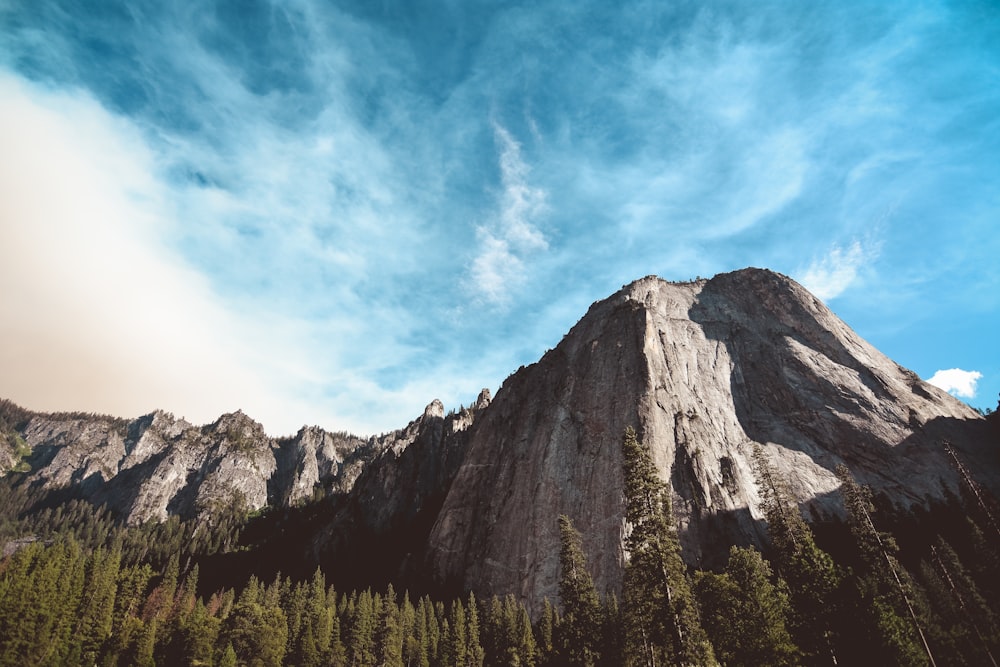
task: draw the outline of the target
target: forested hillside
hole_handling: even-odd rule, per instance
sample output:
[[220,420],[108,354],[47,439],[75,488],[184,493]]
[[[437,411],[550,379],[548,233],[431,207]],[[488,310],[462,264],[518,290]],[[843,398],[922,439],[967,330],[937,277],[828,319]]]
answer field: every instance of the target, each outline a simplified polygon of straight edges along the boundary
[[761,448],[755,452],[755,476],[766,507],[770,550],[732,546],[725,569],[717,572],[687,568],[682,561],[668,490],[633,430],[622,437],[629,552],[621,595],[600,595],[594,586],[580,536],[567,517],[551,517],[561,533],[559,595],[531,619],[525,606],[511,595],[478,600],[471,594],[447,600],[386,587],[336,590],[321,569],[306,577],[251,577],[237,585],[219,585],[211,560],[225,554],[253,555],[253,543],[245,538],[263,518],[233,511],[210,525],[176,520],[125,527],[106,511],[78,500],[45,506],[10,475],[0,488],[4,556],[0,566],[0,664],[86,665],[539,665],[789,665],[802,664],[993,665],[999,648],[1000,583],[995,576],[1000,559],[996,504],[954,460],[967,482],[961,497],[912,523],[878,510],[868,490],[854,482],[846,467],[839,470],[847,522],[810,528]]

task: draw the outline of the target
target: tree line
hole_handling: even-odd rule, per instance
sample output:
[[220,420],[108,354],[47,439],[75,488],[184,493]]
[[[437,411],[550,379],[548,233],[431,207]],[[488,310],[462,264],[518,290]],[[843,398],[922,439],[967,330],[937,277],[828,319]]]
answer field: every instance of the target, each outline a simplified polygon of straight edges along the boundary
[[[839,562],[820,547],[785,484],[758,445],[753,452],[754,471],[770,540],[768,559],[756,548],[732,546],[724,572],[692,571],[683,564],[668,489],[631,428],[623,438],[626,520],[630,528],[621,605],[614,599],[600,601],[585,566],[580,537],[567,517],[560,518],[562,535],[560,596],[567,636],[574,636],[574,645],[564,664],[588,666],[739,665],[996,665],[1000,640],[997,577],[999,531],[993,502],[954,457],[966,485],[968,516],[952,529],[963,554],[940,535],[928,536],[907,555],[910,567],[901,562],[901,550],[893,536],[879,528],[871,490],[857,483],[846,466],[837,467],[850,544]],[[602,622],[614,625],[613,632],[595,632]],[[608,642],[607,636],[622,636],[620,643]]]
[[[635,432],[629,428],[622,438],[627,554],[621,597],[597,594],[580,537],[568,516],[556,517],[560,531],[558,600],[546,601],[533,620],[522,602],[511,596],[477,600],[474,595],[446,602],[397,592],[392,586],[338,593],[320,569],[301,582],[279,575],[266,583],[253,576],[241,586],[204,592],[196,556],[234,549],[246,514],[236,503],[209,527],[176,520],[123,529],[108,513],[75,500],[13,518],[8,510],[0,535],[30,532],[41,537],[0,560],[0,665],[324,665],[412,667],[579,666],[756,665],[995,665],[1000,641],[996,513],[992,501],[953,457],[966,485],[968,517],[950,527],[949,536],[927,535],[903,549],[883,527],[872,494],[844,468],[837,469],[846,515],[843,549],[836,557],[821,548],[782,479],[759,447],[752,454],[770,542],[765,553],[751,547],[733,547],[722,572],[692,570],[683,563],[668,489]],[[0,486],[0,507],[33,508],[29,493]]]

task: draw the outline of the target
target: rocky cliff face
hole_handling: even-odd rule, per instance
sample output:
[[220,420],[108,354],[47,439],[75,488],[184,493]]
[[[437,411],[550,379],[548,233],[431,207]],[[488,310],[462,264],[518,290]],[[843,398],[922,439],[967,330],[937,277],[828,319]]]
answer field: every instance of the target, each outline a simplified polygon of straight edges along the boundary
[[[688,283],[669,283],[654,277],[643,278],[593,306],[553,351],[508,378],[493,401],[485,390],[474,406],[448,415],[437,400],[405,428],[367,440],[305,427],[294,438],[270,439],[258,424],[238,411],[200,428],[160,411],[131,421],[101,417],[32,414],[0,401],[4,466],[31,466],[25,481],[43,489],[65,489],[111,507],[131,523],[177,515],[205,517],[237,501],[248,509],[295,506],[316,495],[338,498],[318,508],[319,521],[295,548],[331,568],[407,574],[452,590],[472,589],[479,595],[515,593],[535,609],[544,597],[556,598],[558,574],[558,515],[568,514],[583,535],[584,548],[599,589],[615,591],[621,584],[624,534],[620,441],[627,425],[636,428],[670,486],[685,558],[693,565],[716,566],[732,543],[763,543],[765,532],[749,458],[755,444],[761,445],[805,509],[817,517],[841,512],[834,467],[844,462],[858,478],[902,507],[934,503],[960,484],[943,446],[948,440],[986,488],[1000,491],[1000,463],[986,423],[975,411],[880,354],[793,280],[768,271],[749,269]],[[280,558],[289,547],[278,543],[274,556]]]
[[559,514],[569,514],[582,536],[598,589],[617,590],[621,582],[624,536],[620,442],[625,426],[635,426],[671,488],[685,558],[691,564],[714,565],[733,543],[761,543],[764,537],[750,457],[754,443],[761,444],[803,505],[820,514],[840,513],[834,466],[846,463],[860,480],[904,506],[928,503],[959,487],[958,476],[949,465],[942,441],[949,439],[996,490],[997,457],[986,449],[985,422],[970,408],[915,376],[872,348],[797,283],[769,271],[749,269],[680,285],[648,276],[594,306],[560,343],[539,361],[507,379],[490,408],[471,429],[469,449],[430,535],[425,562],[438,581],[484,594],[514,592],[533,605],[557,595]]
[[379,437],[363,439],[343,433],[331,433],[316,427],[304,427],[292,438],[273,439],[265,434],[261,425],[241,412],[223,415],[214,423],[199,428],[166,412],[158,411],[134,420],[98,416],[21,413],[22,425],[16,435],[32,453],[23,461],[30,470],[25,481],[33,487],[48,490],[63,490],[108,506],[129,523],[166,519],[169,515],[204,518],[237,502],[247,510],[295,506],[317,495],[348,495],[366,466],[388,452],[404,451],[417,436],[414,425]]

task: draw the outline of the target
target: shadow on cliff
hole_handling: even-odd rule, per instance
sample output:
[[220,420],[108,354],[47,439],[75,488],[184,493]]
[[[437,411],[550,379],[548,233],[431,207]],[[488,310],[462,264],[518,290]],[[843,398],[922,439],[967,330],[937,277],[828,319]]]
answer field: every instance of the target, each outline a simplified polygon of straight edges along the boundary
[[363,470],[349,493],[328,496],[297,507],[274,509],[252,519],[241,534],[241,551],[208,557],[199,565],[203,578],[213,586],[237,586],[252,574],[267,582],[278,574],[306,580],[319,565],[323,570],[329,583],[342,591],[365,589],[383,590],[390,581],[399,591],[408,590],[413,594],[435,592],[411,563],[422,552],[464,452],[467,437],[464,432],[445,434],[446,418],[425,416],[415,441],[397,454],[390,448]]
[[[878,401],[898,401],[878,373],[858,360],[817,316],[825,313],[816,300],[811,311],[803,301],[809,294],[793,288],[789,280],[765,270],[749,274],[754,289],[739,288],[732,282],[748,275],[723,274],[707,282],[688,314],[692,321],[700,325],[708,338],[724,344],[732,361],[731,390],[736,416],[747,437],[759,443],[771,442],[805,455],[830,472],[844,462],[862,483],[878,487],[881,480],[899,489],[903,506],[941,501],[943,488],[955,493],[961,480],[944,446],[952,443],[965,465],[975,470],[976,481],[996,495],[1000,489],[1000,445],[995,431],[986,420],[938,417],[921,424],[911,411],[909,423],[897,422],[891,425],[899,431],[910,431],[910,435],[898,443],[886,443],[864,425],[881,417]],[[875,398],[875,403],[865,393],[829,381],[794,353],[788,340],[822,355],[853,372]],[[898,367],[907,378],[912,393],[925,400],[933,400],[914,373]],[[910,493],[907,488],[917,475],[929,475],[922,492]],[[754,301],[735,301],[731,294],[753,295]],[[821,496],[813,504],[831,507]],[[862,419],[845,418],[841,415],[865,415]]]

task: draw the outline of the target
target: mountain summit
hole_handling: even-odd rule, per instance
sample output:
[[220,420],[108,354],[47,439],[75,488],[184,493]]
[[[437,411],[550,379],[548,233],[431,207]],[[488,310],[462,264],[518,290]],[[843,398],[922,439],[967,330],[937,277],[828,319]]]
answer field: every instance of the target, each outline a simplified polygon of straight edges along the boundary
[[899,366],[864,341],[809,292],[789,278],[767,270],[747,269],[681,284],[647,276],[594,305],[553,350],[508,378],[492,400],[486,391],[472,407],[447,414],[437,400],[406,428],[368,440],[306,428],[293,438],[271,439],[247,416],[236,412],[200,429],[161,411],[132,421],[93,416],[34,414],[4,403],[0,423],[11,446],[3,453],[26,487],[106,505],[122,519],[133,523],[172,516],[211,518],[220,508],[280,509],[286,518],[305,505],[305,517],[273,539],[266,559],[286,573],[321,563],[329,573],[368,569],[367,575],[454,590],[473,590],[479,596],[515,594],[532,609],[557,596],[560,514],[568,515],[583,535],[583,546],[599,591],[617,591],[621,587],[625,536],[621,443],[626,427],[634,427],[670,488],[684,557],[691,566],[721,565],[731,544],[765,544],[763,513],[751,466],[752,449],[759,444],[804,510],[818,520],[842,514],[834,467],[845,463],[857,479],[905,513],[937,505],[958,494],[962,481],[956,460],[975,472],[978,483],[997,493],[1000,470],[986,422],[974,410]]
[[438,580],[486,594],[513,592],[532,603],[557,596],[559,537],[556,517],[566,513],[580,530],[598,589],[620,590],[624,539],[621,439],[626,426],[634,426],[670,486],[685,559],[692,565],[713,565],[726,558],[729,543],[763,543],[762,512],[750,462],[754,443],[761,445],[798,500],[816,516],[840,514],[840,500],[830,496],[840,485],[833,470],[843,462],[857,478],[901,507],[932,504],[960,486],[943,444],[947,439],[996,489],[997,460],[985,448],[984,422],[974,410],[896,364],[864,341],[817,299],[788,277],[767,270],[747,269],[687,283],[673,283],[651,276],[639,280],[595,304],[563,340],[537,363],[510,376],[472,430],[467,452],[429,537],[426,561]]

